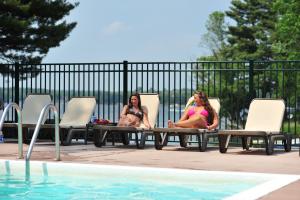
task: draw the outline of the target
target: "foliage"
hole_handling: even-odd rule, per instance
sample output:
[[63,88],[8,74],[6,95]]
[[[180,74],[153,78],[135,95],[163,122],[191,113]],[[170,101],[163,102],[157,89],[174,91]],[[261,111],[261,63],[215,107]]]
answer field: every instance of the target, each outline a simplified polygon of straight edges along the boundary
[[297,121],[293,122],[294,121],[288,122],[284,122],[283,124],[282,131],[285,132],[289,133],[290,134],[296,135],[298,138],[300,135],[300,125],[299,120],[296,122]]
[[59,46],[61,41],[67,38],[69,34],[77,24],[75,22],[71,23],[67,23],[63,18],[73,9],[79,4],[75,3],[69,3],[65,0],[6,0],[4,1],[0,1],[0,61],[7,63],[37,64],[39,64],[48,52],[50,48]]
[[202,46],[206,47],[210,50],[212,54],[211,59],[210,57],[205,58],[207,57],[200,58],[200,60],[208,60],[212,59],[216,60],[220,60],[224,57],[220,54],[221,50],[225,45],[226,35],[226,27],[227,27],[225,23],[225,14],[222,12],[216,11],[209,15],[209,18],[206,24],[207,33],[205,33],[202,37]]
[[[206,80],[202,83],[210,85],[207,91],[217,90],[223,102],[223,114],[227,116],[238,123],[240,113],[247,108],[252,98],[257,97],[279,97],[290,100],[291,105],[296,106],[299,101],[295,92],[300,85],[297,77],[297,73],[288,70],[280,72],[279,69],[295,69],[299,68],[297,61],[290,66],[283,63],[281,66],[273,65],[272,60],[277,59],[299,59],[300,53],[300,49],[299,45],[300,39],[300,19],[298,14],[300,10],[300,2],[295,0],[232,0],[230,9],[224,13],[234,22],[229,25],[225,24],[224,15],[222,20],[218,20],[212,13],[207,22],[208,25],[213,25],[215,21],[221,22],[216,27],[217,30],[228,30],[224,33],[224,37],[207,37],[216,35],[216,30],[207,25],[206,41],[202,37],[202,42],[210,44],[216,41],[210,38],[219,38],[218,42],[224,44],[217,46],[220,48],[211,48],[211,55],[199,57],[198,61],[205,62],[201,65],[206,65],[207,70],[215,69],[215,65],[205,64],[208,61],[223,61],[216,69],[223,73],[216,79],[215,74],[206,72],[199,72],[200,68],[193,67],[199,71],[194,73],[194,79]],[[254,91],[249,91],[250,77],[250,72],[248,67],[252,63],[253,71],[252,78]],[[225,61],[238,61],[230,66],[231,71],[227,71],[227,66]],[[237,62],[246,62],[242,68]],[[235,105],[232,99],[238,100],[239,104]],[[243,68],[245,73],[236,72]],[[270,60],[271,62],[259,62]],[[209,80],[215,80],[211,84]],[[236,106],[234,109],[231,105]],[[253,59],[253,62],[248,61]]]
[[273,0],[233,0],[229,11],[226,11],[226,15],[236,22],[236,25],[232,25],[228,27],[228,45],[224,49],[224,53],[227,59],[232,60],[269,60],[273,58],[272,46],[271,37],[273,32],[275,28],[276,18],[276,13],[273,9]]
[[246,107],[247,109],[251,100],[251,95],[249,91],[249,88],[245,87],[249,81],[247,75],[249,70],[245,69],[247,62],[225,62],[223,61],[219,62],[201,61],[200,65],[194,66],[195,71],[193,77],[198,83],[198,90],[203,91],[212,97],[212,96],[220,98],[222,107],[221,108],[220,117],[224,117],[230,119],[230,121],[234,122],[238,125],[245,122],[245,119],[241,119],[241,115],[243,117]]
[[[230,9],[225,12],[226,16],[221,12],[214,12],[210,15],[206,25],[207,33],[202,36],[202,43],[211,51],[211,55],[201,57],[197,60],[205,61],[228,60],[238,61],[243,60],[272,60],[276,59],[289,60],[296,60],[300,58],[300,46],[298,45],[300,41],[300,1],[296,0],[232,0]],[[224,23],[227,17],[233,22],[229,25]]]
[[299,45],[300,39],[300,15],[299,17],[300,9],[300,1],[296,0],[277,0],[274,7],[277,11],[278,17],[278,22],[276,25],[276,30],[274,36],[274,43],[273,48],[277,55],[277,59],[288,59],[293,60],[300,59],[300,49]]

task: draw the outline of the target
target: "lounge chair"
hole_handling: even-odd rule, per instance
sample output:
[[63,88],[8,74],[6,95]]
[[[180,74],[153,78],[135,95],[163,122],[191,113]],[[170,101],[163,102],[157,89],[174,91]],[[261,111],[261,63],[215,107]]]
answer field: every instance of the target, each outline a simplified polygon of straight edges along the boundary
[[285,110],[285,104],[283,100],[279,99],[255,99],[251,102],[246,123],[244,130],[219,130],[218,136],[219,138],[219,147],[221,153],[226,153],[231,136],[237,136],[242,138],[243,149],[249,149],[249,138],[254,137],[261,137],[264,139],[265,143],[266,154],[269,155],[273,153],[274,145],[274,141],[279,139],[283,141],[285,150],[287,152],[291,150],[291,137],[287,134],[280,131],[281,128]]
[[[41,112],[43,108],[47,105],[51,103],[51,96],[48,94],[28,94],[24,101],[23,105],[22,114],[22,120],[23,138],[23,142],[29,145],[30,141],[28,134],[33,131],[38,121]],[[5,128],[9,128],[7,129],[13,128],[17,128],[17,123],[4,123],[3,126]],[[43,123],[45,122],[46,118],[47,117],[45,117],[42,122]]]
[[76,132],[84,132],[84,136],[85,144],[87,144],[87,136],[86,127],[89,122],[94,111],[96,106],[96,101],[95,97],[73,97],[68,103],[65,111],[59,124],[61,137],[61,141],[63,145],[70,145],[74,134]]
[[[105,144],[107,136],[107,135],[111,134],[118,133],[122,134],[123,142],[124,146],[129,144],[128,135],[130,133],[136,134],[135,135],[136,144],[137,148],[144,148],[145,144],[146,138],[149,134],[152,134],[152,130],[147,129],[143,123],[138,127],[125,127],[115,126],[95,125],[93,126],[94,132],[94,142],[95,146],[100,147]],[[159,95],[155,93],[142,93],[141,95],[140,93],[142,107],[147,110],[148,114],[149,124],[150,122],[151,127],[155,127],[159,106]]]
[[[208,141],[210,137],[217,137],[217,129],[211,130],[204,129],[190,128],[156,128],[153,130],[155,137],[155,147],[157,150],[161,150],[166,143],[167,143],[168,137],[172,135],[179,136],[179,140],[181,148],[182,147],[187,147],[187,136],[192,135],[196,135],[198,139],[198,144],[199,150],[203,152],[204,151],[206,150]],[[209,102],[219,116],[220,105],[219,100],[218,98],[217,98],[208,98]],[[187,108],[194,99],[194,97],[191,97],[188,101],[186,107]]]

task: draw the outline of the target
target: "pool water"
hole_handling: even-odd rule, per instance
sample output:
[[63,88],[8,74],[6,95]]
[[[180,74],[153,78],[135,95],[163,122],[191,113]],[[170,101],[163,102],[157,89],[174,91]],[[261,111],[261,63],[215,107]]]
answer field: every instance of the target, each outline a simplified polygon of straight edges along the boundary
[[56,199],[107,199],[111,200],[118,199],[134,200],[169,199],[206,199],[210,200],[217,199],[223,199],[258,186],[267,182],[274,181],[278,176],[273,175],[251,174],[218,172],[214,171],[184,170],[172,169],[133,167],[128,167],[104,165],[89,165],[83,164],[30,162],[30,174],[25,172],[26,168],[24,162],[16,161],[0,161],[0,199],[47,199],[51,198]]

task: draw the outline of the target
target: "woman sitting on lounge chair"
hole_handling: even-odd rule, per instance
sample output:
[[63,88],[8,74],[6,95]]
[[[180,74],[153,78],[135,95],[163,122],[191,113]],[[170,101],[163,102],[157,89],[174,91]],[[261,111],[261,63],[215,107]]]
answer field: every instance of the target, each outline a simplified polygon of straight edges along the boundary
[[142,109],[140,95],[137,93],[133,94],[132,94],[129,99],[129,104],[124,106],[123,110],[122,110],[120,119],[118,125],[119,126],[127,126],[138,127],[142,121],[147,128],[151,128],[148,119],[148,114],[146,110]]
[[205,93],[203,92],[196,92],[194,95],[194,105],[188,107],[178,122],[175,123],[169,120],[168,123],[168,127],[171,128],[201,128],[211,130],[211,129],[215,129],[218,125],[218,117],[215,111],[211,106]]

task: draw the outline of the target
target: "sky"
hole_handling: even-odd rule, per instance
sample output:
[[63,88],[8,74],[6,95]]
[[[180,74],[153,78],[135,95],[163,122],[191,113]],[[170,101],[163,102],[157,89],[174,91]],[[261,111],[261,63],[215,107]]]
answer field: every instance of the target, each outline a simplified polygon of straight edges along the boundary
[[[210,52],[201,45],[201,37],[206,31],[205,25],[209,15],[215,11],[224,11],[229,9],[231,0],[81,0],[77,0],[80,4],[66,18],[67,22],[77,22],[77,25],[66,40],[62,41],[59,47],[50,49],[48,55],[44,58],[43,63],[80,63],[121,62],[124,60],[131,62],[156,62],[195,61],[197,57],[204,55],[208,55]],[[73,0],[69,0],[69,2],[76,2]]]

